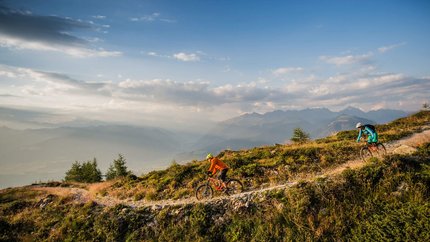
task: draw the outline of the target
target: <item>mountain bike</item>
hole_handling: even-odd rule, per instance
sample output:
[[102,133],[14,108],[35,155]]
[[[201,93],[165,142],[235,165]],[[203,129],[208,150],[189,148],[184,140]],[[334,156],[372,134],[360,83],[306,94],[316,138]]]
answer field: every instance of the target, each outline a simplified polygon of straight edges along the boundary
[[376,143],[368,144],[367,142],[366,146],[362,147],[360,150],[360,156],[365,163],[369,158],[374,157],[382,157],[387,154],[385,146],[381,143]]
[[228,178],[226,182],[225,181],[226,186],[224,189],[221,185],[222,181],[218,179],[210,177],[208,177],[206,182],[196,188],[195,193],[197,200],[207,199],[212,198],[214,193],[214,189],[218,191],[224,192],[227,195],[232,195],[237,194],[243,192],[243,184],[238,180],[233,178],[231,179]]

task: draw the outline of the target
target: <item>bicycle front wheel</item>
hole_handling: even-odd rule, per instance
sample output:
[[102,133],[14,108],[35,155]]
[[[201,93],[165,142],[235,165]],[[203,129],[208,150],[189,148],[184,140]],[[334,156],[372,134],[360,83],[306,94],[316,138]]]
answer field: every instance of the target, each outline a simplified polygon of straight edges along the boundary
[[226,185],[226,194],[229,195],[239,194],[239,193],[243,192],[243,185],[239,180],[235,179],[232,179],[228,181]]
[[208,199],[212,198],[213,196],[213,190],[209,184],[202,184],[204,185],[200,185],[196,190],[196,193],[195,193],[197,200]]
[[365,163],[369,158],[373,157],[372,153],[371,152],[368,147],[364,147],[362,148],[361,148],[360,152],[360,156]]

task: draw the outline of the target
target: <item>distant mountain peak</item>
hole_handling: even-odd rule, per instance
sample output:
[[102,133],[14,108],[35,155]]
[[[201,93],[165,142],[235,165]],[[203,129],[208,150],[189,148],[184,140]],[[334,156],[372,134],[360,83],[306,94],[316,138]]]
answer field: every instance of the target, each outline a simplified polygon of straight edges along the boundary
[[255,112],[251,112],[253,113],[247,113],[241,116],[247,116],[254,117],[252,116],[257,117],[264,116],[262,114]]
[[[316,111],[314,110],[323,111],[331,111],[327,108],[323,107],[310,107],[312,108],[307,108],[303,110],[312,111]],[[297,110],[300,111],[304,111],[302,110]]]
[[353,111],[351,110],[356,111],[362,111],[362,112],[364,111],[360,109],[352,106],[349,106],[347,107],[343,110]]

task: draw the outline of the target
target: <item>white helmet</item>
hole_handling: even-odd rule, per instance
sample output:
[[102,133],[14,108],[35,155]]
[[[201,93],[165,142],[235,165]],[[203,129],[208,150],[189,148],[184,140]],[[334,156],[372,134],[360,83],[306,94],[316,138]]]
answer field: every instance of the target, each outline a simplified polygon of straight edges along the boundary
[[360,122],[356,124],[356,128],[360,128],[362,125]]

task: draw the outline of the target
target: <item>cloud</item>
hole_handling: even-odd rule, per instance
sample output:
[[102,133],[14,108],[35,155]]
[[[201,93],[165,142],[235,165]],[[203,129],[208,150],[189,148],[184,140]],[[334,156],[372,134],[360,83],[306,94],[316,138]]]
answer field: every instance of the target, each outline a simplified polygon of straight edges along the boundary
[[283,68],[279,68],[272,71],[273,74],[276,75],[282,75],[292,73],[298,72],[302,72],[304,69],[301,67],[281,67]]
[[162,18],[160,13],[156,12],[153,13],[148,15],[146,15],[139,17],[134,17],[130,18],[130,21],[135,22],[152,22],[159,21],[169,23],[175,23],[176,21],[172,19],[164,18]]
[[[151,79],[147,80],[125,79],[119,82],[79,80],[63,73],[58,73],[0,65],[0,77],[5,81],[0,83],[2,105],[12,105],[34,108],[44,108],[48,107],[57,110],[72,110],[82,117],[90,111],[94,115],[110,118],[113,110],[122,114],[114,117],[118,120],[129,115],[136,116],[136,112],[150,116],[165,117],[166,111],[173,117],[191,118],[198,114],[203,116],[207,115],[218,119],[229,118],[233,115],[249,111],[266,112],[278,109],[315,107],[342,108],[348,106],[356,106],[365,109],[375,108],[375,104],[385,108],[401,108],[412,110],[415,105],[418,109],[422,100],[427,100],[430,87],[430,78],[417,78],[404,75],[400,73],[382,73],[374,68],[359,68],[351,72],[338,74],[326,77],[315,74],[306,76],[305,73],[290,80],[286,79],[279,83],[263,81],[246,82],[238,84],[230,84],[216,85],[208,81],[191,81],[181,82],[169,79]],[[300,70],[296,67],[290,70]],[[215,109],[218,115],[213,115]]]
[[160,13],[154,12],[154,13],[140,17],[134,17],[130,19],[131,21],[135,22],[139,21],[152,22],[158,19],[160,15]]
[[174,58],[181,61],[188,62],[195,62],[200,61],[200,56],[194,53],[189,53],[189,54],[182,52],[181,52],[173,55]]
[[96,15],[91,17],[94,17],[92,18],[99,19],[106,19],[106,16],[100,15]]
[[[335,108],[339,108],[349,106],[355,106],[370,109],[377,103],[384,101],[385,108],[404,108],[412,111],[418,101],[427,96],[426,92],[430,87],[430,79],[409,77],[398,73],[378,73],[370,72],[366,73],[362,72],[358,73],[343,74],[326,78],[321,78],[311,83],[304,84],[301,89],[294,92],[299,96],[293,103],[301,104],[304,107],[320,106]],[[402,107],[397,106],[400,101],[402,101]]]
[[[430,89],[430,79],[418,79],[395,73],[388,73],[359,72],[350,74],[344,74],[327,78],[320,78],[313,76],[291,81],[280,87],[262,85],[258,82],[254,82],[238,84],[227,84],[219,86],[213,86],[208,82],[178,82],[171,80],[156,79],[152,80],[126,80],[118,84],[119,92],[112,95],[130,100],[156,103],[160,105],[183,107],[216,108],[221,107],[244,111],[269,111],[291,107],[300,108],[325,106],[331,108],[340,108],[352,105],[369,109],[375,104],[383,100],[387,108],[397,108],[398,101],[403,100],[404,108],[411,109],[417,100],[428,96],[426,90]],[[404,101],[406,97],[411,97],[410,101]]]
[[76,30],[95,30],[97,26],[93,23],[54,16],[47,16],[35,15],[28,12],[19,11],[0,6],[0,47],[11,48],[21,50],[51,51],[64,53],[76,57],[105,57],[120,56],[122,53],[118,51],[109,51],[90,47],[91,42],[83,38],[76,36],[71,33]]
[[18,68],[0,65],[0,75],[3,75],[13,80],[20,80],[23,86],[15,85],[18,90],[27,94],[43,96],[50,96],[54,95],[56,96],[66,94],[81,95],[111,95],[105,92],[105,88],[107,88],[108,84],[101,82],[87,82],[78,80],[64,74],[59,73],[39,71],[28,68]]
[[[0,73],[4,73],[14,80],[27,80],[21,85],[15,85],[10,95],[19,93],[25,96],[28,101],[38,99],[33,103],[37,103],[43,99],[51,100],[55,97],[60,97],[56,104],[62,104],[71,108],[83,105],[84,100],[106,98],[114,98],[119,102],[125,102],[129,101],[158,104],[158,106],[162,105],[184,107],[211,107],[228,104],[253,105],[253,102],[262,101],[269,101],[276,100],[285,95],[278,90],[259,86],[260,82],[243,83],[235,85],[229,84],[219,86],[211,87],[209,82],[205,81],[197,81],[179,82],[168,79],[136,80],[127,79],[118,83],[106,82],[92,82],[77,80],[65,74],[41,71],[25,68],[21,68],[5,67],[0,65]],[[49,101],[46,105],[50,105]]]
[[406,44],[407,43],[404,42],[400,43],[387,46],[385,46],[378,48],[378,50],[380,53],[384,53],[394,49],[402,46]]
[[95,91],[99,92],[105,88],[107,84],[98,82],[92,83],[90,82],[80,81],[70,77],[64,74],[48,72],[38,71],[28,71],[34,73],[31,75],[37,79],[42,80],[49,81],[52,83],[65,85],[71,87],[69,88],[76,89],[90,91]]
[[[164,58],[168,59],[172,59],[185,62],[198,62],[201,60],[201,56],[203,56],[207,55],[200,51],[198,51],[195,53],[188,53],[180,52],[170,55],[161,54],[157,52],[152,51],[148,52],[141,51],[141,53],[152,57]],[[211,57],[207,57],[205,58],[211,59]]]
[[156,103],[163,103],[177,105],[189,105],[193,106],[204,105],[208,105],[215,102],[216,97],[211,94],[208,88],[210,83],[206,82],[195,82],[191,81],[187,82],[178,82],[167,79],[139,80],[132,80],[128,79],[119,83],[116,95],[126,99],[150,101]]
[[63,53],[71,56],[80,58],[95,57],[114,57],[121,56],[123,52],[115,51],[108,51],[101,49],[91,49],[72,46],[67,46],[59,44],[45,42],[41,42],[21,39],[0,34],[0,47],[4,47],[9,48],[20,50],[50,51]]
[[16,78],[17,77],[15,73],[11,71],[7,70],[0,70],[0,76],[12,78]]
[[152,57],[166,58],[173,59],[173,57],[172,56],[160,54],[156,52],[150,51],[152,52],[146,52],[148,53],[142,52],[142,53]]
[[160,56],[155,52],[148,52],[147,55],[152,56]]
[[333,64],[338,66],[355,64],[359,63],[360,64],[365,64],[369,63],[370,59],[373,55],[373,54],[374,53],[370,52],[369,53],[361,55],[354,55],[334,56],[320,56],[319,59],[329,64]]

